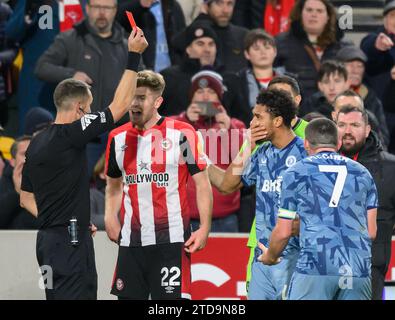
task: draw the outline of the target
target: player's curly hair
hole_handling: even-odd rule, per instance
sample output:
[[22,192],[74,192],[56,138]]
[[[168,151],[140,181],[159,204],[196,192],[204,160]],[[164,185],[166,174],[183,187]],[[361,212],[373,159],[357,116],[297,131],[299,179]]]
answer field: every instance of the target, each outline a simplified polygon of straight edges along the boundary
[[296,117],[297,108],[295,103],[290,93],[283,90],[274,89],[268,90],[262,89],[257,98],[257,104],[264,106],[266,106],[268,112],[271,114],[272,118],[278,117],[282,117],[284,125],[289,128],[291,127],[291,121]]

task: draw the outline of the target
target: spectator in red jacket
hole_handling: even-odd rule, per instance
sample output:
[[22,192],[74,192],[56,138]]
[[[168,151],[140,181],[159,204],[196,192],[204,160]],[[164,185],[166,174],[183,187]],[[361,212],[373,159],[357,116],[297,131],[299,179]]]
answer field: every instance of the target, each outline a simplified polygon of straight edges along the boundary
[[[220,74],[213,71],[203,70],[193,76],[190,92],[191,102],[186,111],[172,118],[191,124],[196,130],[200,131],[203,137],[205,147],[205,151],[211,161],[225,170],[237,154],[242,144],[245,126],[243,122],[234,118],[230,118],[222,104],[222,100],[224,91],[223,80]],[[214,202],[213,209],[212,232],[238,232],[238,219],[237,214],[240,207],[240,193],[239,191],[226,195],[221,194],[214,188],[213,193]],[[198,229],[199,223],[199,216],[195,196],[195,185],[191,178],[188,184],[188,192],[191,196],[189,202],[191,213],[191,223],[194,230]]]

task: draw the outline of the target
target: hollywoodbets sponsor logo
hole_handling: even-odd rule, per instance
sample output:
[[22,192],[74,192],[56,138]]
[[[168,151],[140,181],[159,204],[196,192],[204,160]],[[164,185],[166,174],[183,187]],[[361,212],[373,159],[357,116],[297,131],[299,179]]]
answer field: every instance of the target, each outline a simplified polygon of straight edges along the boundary
[[125,176],[125,183],[128,185],[135,184],[152,183],[156,183],[157,187],[167,187],[169,183],[169,174],[167,173],[147,173],[145,174],[133,174]]

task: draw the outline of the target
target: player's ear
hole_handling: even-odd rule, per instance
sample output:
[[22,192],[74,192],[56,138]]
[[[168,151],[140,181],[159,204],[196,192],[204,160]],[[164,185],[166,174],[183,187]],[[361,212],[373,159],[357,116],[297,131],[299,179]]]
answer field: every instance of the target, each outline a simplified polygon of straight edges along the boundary
[[302,99],[302,96],[300,95],[296,95],[294,99],[295,101],[296,106],[299,107],[301,103]]
[[308,139],[304,139],[304,147],[306,151],[308,151],[310,146],[309,145],[308,141],[306,140]]
[[278,116],[274,118],[274,126],[277,128],[282,127],[280,126],[284,123],[283,118],[282,116]]
[[164,97],[160,96],[156,99],[154,106],[156,109],[160,109],[159,108],[163,102],[163,98]]

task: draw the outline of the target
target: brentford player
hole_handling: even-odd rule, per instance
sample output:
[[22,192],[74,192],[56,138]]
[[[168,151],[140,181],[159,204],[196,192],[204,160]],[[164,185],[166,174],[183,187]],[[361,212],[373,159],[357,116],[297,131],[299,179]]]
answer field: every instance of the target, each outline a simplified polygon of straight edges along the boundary
[[[143,71],[138,73],[136,94],[129,113],[131,121],[112,131],[109,137],[106,154],[106,169],[107,179],[105,217],[106,230],[109,238],[119,244],[118,260],[111,292],[120,299],[190,299],[190,285],[191,281],[190,266],[190,254],[205,247],[211,224],[212,204],[212,192],[206,169],[207,164],[195,130],[188,124],[160,116],[158,110],[163,100],[162,93],[165,85],[162,75],[149,71]],[[188,197],[199,197],[200,228],[191,234],[189,219]],[[190,175],[196,184],[196,195],[187,194],[187,180]]]

